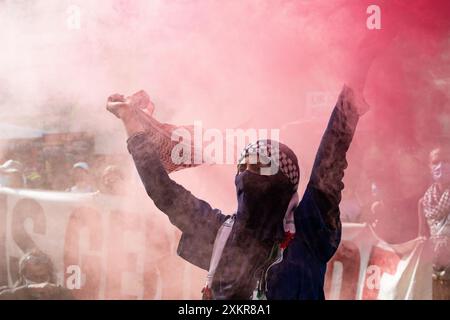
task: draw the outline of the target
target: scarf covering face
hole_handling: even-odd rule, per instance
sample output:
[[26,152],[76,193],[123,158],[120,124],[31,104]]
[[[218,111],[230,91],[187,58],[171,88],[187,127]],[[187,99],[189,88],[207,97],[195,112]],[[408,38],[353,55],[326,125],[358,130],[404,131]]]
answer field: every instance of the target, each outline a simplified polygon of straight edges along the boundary
[[[276,173],[271,175],[263,175],[246,170],[236,175],[235,180],[236,191],[238,203],[233,225],[224,248],[212,282],[212,290],[214,299],[249,299],[268,262],[274,244],[282,243],[285,233],[285,227],[288,226],[293,231],[292,219],[285,221],[285,217],[288,206],[294,208],[296,204],[291,206],[291,200],[297,189],[299,177],[298,163],[294,153],[286,146],[279,143],[280,166]],[[275,149],[268,153],[260,147],[252,151],[270,157]],[[272,141],[258,141],[257,146],[270,146]],[[245,149],[250,152],[250,145]]]

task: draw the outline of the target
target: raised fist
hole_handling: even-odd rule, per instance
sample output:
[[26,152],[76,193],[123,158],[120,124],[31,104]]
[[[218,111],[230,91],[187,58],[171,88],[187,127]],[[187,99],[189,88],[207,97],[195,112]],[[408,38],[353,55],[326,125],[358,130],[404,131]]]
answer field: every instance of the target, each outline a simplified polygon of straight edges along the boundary
[[125,95],[118,94],[114,94],[110,96],[109,96],[107,100],[106,109],[113,114],[118,118],[123,118],[123,116],[131,110],[130,104],[128,100],[123,96]]

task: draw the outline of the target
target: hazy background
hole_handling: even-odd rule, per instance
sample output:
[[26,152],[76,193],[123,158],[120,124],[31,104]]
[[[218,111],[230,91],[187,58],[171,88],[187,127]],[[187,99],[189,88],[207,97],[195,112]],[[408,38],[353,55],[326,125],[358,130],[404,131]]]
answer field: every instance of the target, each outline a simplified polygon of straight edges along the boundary
[[[281,141],[293,147],[301,163],[303,189],[321,136],[347,74],[358,66],[355,57],[359,41],[372,32],[366,28],[367,8],[370,4],[380,5],[382,31],[395,35],[392,43],[379,56],[370,71],[365,95],[372,109],[360,122],[350,153],[346,182],[349,189],[358,190],[363,201],[372,181],[380,181],[391,196],[400,199],[414,199],[423,192],[428,182],[427,153],[436,143],[447,143],[450,136],[449,97],[450,63],[449,19],[450,3],[444,0],[385,1],[347,0],[207,1],[132,1],[0,0],[0,121],[50,131],[89,131],[96,136],[96,148],[102,152],[126,153],[125,136],[119,122],[104,110],[106,98],[117,91],[128,95],[142,88],[149,93],[156,106],[155,116],[161,121],[176,124],[191,124],[195,120],[201,120],[205,128],[281,128]],[[231,213],[235,208],[233,166],[206,166],[175,173],[173,177],[213,205]],[[417,217],[415,212],[386,219],[395,225]],[[73,12],[80,12],[79,28],[73,27]],[[415,226],[411,224],[411,235]]]

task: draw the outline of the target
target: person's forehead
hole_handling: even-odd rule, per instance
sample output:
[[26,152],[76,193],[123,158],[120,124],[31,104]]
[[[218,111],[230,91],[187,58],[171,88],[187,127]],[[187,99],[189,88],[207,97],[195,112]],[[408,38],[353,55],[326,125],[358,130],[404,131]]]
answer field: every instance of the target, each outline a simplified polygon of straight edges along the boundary
[[254,153],[252,154],[248,154],[240,160],[239,164],[256,164],[262,162],[266,163],[270,161],[271,158],[266,155],[258,154]]

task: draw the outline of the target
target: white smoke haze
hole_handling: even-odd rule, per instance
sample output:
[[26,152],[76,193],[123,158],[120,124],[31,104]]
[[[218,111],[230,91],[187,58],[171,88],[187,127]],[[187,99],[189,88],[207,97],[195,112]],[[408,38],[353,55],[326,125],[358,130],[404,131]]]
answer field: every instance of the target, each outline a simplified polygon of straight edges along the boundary
[[[303,9],[293,2],[262,3],[258,1],[234,2],[198,1],[113,1],[106,3],[83,1],[2,1],[0,34],[5,49],[1,56],[2,118],[23,122],[29,119],[29,126],[56,130],[91,131],[109,138],[100,140],[115,150],[124,150],[124,135],[117,120],[104,111],[106,96],[115,92],[130,94],[142,88],[148,91],[156,105],[156,117],[162,121],[180,124],[201,120],[205,127],[231,128],[243,126],[277,127],[301,116],[309,90],[320,91],[330,85],[328,65],[340,54],[336,50],[332,58],[326,52],[317,19],[314,26],[314,16],[301,16],[296,12]],[[78,8],[80,15],[79,29],[72,29],[73,15]],[[332,86],[338,92],[341,82]],[[312,54],[317,62],[311,64]]]
[[[1,62],[3,95],[10,98],[3,101],[15,106],[16,112],[28,113],[49,108],[49,101],[56,105],[50,114],[58,110],[59,104],[69,104],[90,114],[83,114],[80,118],[95,118],[100,115],[102,121],[111,124],[102,112],[105,96],[115,91],[130,93],[139,88],[147,89],[157,105],[157,111],[161,118],[191,122],[195,119],[205,119],[205,111],[214,116],[211,124],[234,124],[252,117],[256,106],[263,112],[279,99],[286,81],[285,71],[310,75],[313,67],[302,62],[305,48],[316,47],[304,42],[321,42],[320,37],[315,37],[310,27],[303,33],[304,19],[293,16],[293,3],[264,5],[257,1],[220,3],[213,1],[200,2],[116,1],[105,3],[94,3],[86,1],[3,1],[1,37],[4,45]],[[304,99],[297,91],[306,90],[299,84],[291,84],[290,95],[282,99],[303,103]],[[80,29],[71,30],[69,25],[71,16],[69,9],[74,7],[80,10]],[[285,65],[284,70],[272,73]]]
[[[156,107],[155,116],[159,121],[181,125],[200,120],[205,128],[252,128],[281,129],[281,141],[292,147],[299,159],[301,168],[301,190],[305,186],[316,150],[335,100],[351,69],[358,67],[353,58],[359,42],[367,32],[365,10],[371,1],[338,0],[216,1],[114,0],[110,1],[40,0],[0,0],[0,121],[51,131],[86,131],[95,135],[101,149],[109,153],[126,153],[125,133],[119,121],[105,110],[106,98],[113,93],[131,94],[141,89],[148,91]],[[366,95],[373,109],[360,123],[350,152],[349,169],[358,180],[366,170],[378,170],[387,164],[373,160],[380,151],[371,149],[373,140],[384,143],[392,150],[408,144],[393,135],[413,136],[420,147],[421,161],[407,154],[400,154],[389,167],[404,161],[409,164],[404,168],[406,180],[425,167],[421,162],[431,139],[428,109],[439,92],[441,109],[448,109],[449,46],[447,26],[438,13],[435,20],[424,17],[417,11],[424,2],[416,1],[409,7],[397,1],[380,2],[392,11],[385,16],[387,25],[393,21],[398,24],[397,35],[391,47],[380,55],[369,75]],[[184,185],[196,195],[229,214],[235,210],[234,166],[202,166],[174,173],[170,176]],[[315,109],[309,98],[315,94],[327,97],[327,102]],[[143,193],[143,186],[133,184],[128,188]],[[74,20],[79,11],[79,30]]]

